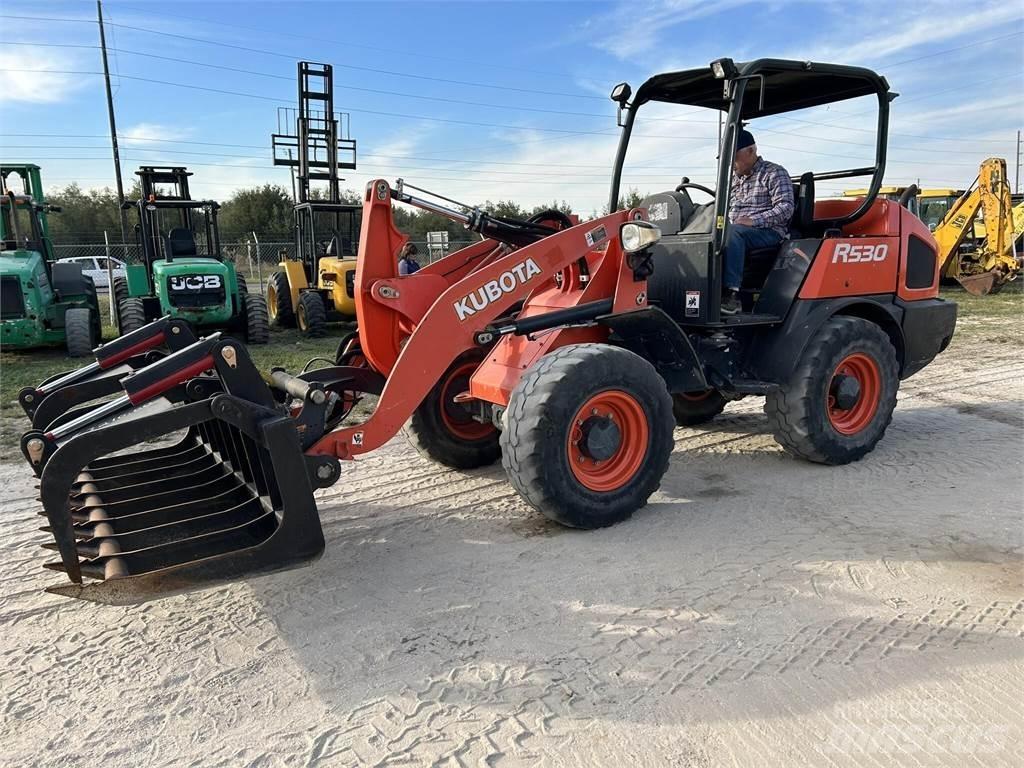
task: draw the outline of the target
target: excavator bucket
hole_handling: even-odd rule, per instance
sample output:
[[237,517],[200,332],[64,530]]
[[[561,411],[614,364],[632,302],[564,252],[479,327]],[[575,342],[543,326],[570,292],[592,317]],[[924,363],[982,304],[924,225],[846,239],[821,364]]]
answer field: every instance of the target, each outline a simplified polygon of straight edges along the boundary
[[[109,604],[131,604],[249,575],[287,569],[316,559],[323,551],[324,541],[312,490],[335,482],[341,470],[336,458],[304,457],[296,419],[277,403],[240,344],[211,337],[172,354],[124,379],[124,396],[36,438],[46,441],[48,458],[41,474],[41,501],[53,541],[45,546],[61,556],[45,567],[66,573],[70,581],[47,589],[53,593]],[[171,403],[159,395],[207,369],[216,369],[223,391],[194,401]]]
[[975,296],[983,296],[993,292],[997,292],[1002,286],[1002,282],[1001,275],[994,271],[989,271],[974,274],[958,276],[957,280],[968,293]]

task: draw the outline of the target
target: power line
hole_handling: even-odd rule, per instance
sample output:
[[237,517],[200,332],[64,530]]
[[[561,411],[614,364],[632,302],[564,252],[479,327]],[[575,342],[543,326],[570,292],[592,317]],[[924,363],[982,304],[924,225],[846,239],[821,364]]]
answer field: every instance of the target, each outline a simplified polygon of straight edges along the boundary
[[[449,57],[417,51],[413,54],[398,50],[389,49],[357,43],[347,40],[331,39],[274,30],[268,30],[187,16],[163,13],[158,14],[145,7],[145,13],[156,18],[178,19],[255,32],[265,35],[283,36],[316,41],[335,45],[342,43],[348,48],[357,48],[386,53],[390,55],[409,55],[421,59],[425,58],[484,67],[536,74],[553,75],[566,78],[573,77],[568,73],[517,67],[489,62]],[[120,7],[132,8],[131,4],[119,4]]]
[[[559,91],[550,91],[446,78],[442,78],[396,70],[387,70],[348,64],[333,64],[334,68],[339,68],[448,84],[487,88],[515,92],[606,101],[606,99],[594,95]],[[130,25],[107,21],[106,25],[118,28],[236,50],[287,59],[293,62],[303,57],[281,52],[238,45]],[[79,19],[48,17],[36,17],[20,15],[0,14],[0,18],[47,21],[82,22],[87,20]]]

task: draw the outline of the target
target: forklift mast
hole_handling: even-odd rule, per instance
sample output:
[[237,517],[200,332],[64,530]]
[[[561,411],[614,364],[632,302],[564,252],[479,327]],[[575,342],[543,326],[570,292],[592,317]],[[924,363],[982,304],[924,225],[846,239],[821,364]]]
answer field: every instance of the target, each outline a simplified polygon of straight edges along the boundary
[[[45,206],[45,201],[39,166],[32,164],[1,164],[0,169],[0,195],[7,196],[10,190],[17,196],[29,196],[40,206]],[[43,239],[49,241],[48,223],[44,208],[37,217]],[[12,176],[17,176],[20,180],[20,188],[16,184],[12,185]]]
[[356,169],[356,141],[349,136],[349,114],[334,112],[332,65],[301,61],[298,64],[298,109],[278,108],[278,132],[272,135],[274,165],[296,168],[297,188],[294,192],[296,205],[310,201],[311,181],[327,181],[327,196],[317,201],[340,204],[339,169]]
[[[188,179],[193,174],[184,167],[177,166],[171,167],[149,166],[143,166],[135,173],[140,179],[142,195],[142,200],[191,201]],[[193,225],[191,208],[179,207],[181,218],[180,226],[191,230]],[[165,185],[165,189],[161,190],[157,185]],[[169,185],[170,191],[165,190]]]

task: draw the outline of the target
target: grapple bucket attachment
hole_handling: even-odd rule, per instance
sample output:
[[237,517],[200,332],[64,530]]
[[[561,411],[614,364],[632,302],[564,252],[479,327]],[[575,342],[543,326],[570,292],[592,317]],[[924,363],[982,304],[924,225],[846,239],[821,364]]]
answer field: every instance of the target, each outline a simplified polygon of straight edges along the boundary
[[[131,407],[97,424],[91,424],[62,439],[45,464],[41,477],[41,501],[53,542],[45,546],[60,553],[60,560],[45,566],[66,573],[71,583],[50,587],[49,592],[105,603],[129,604],[254,574],[286,569],[318,558],[325,545],[312,490],[333,483],[339,476],[339,463],[330,457],[304,457],[295,419],[275,406],[267,388],[240,347],[214,340],[202,341],[139,372],[124,385]],[[234,366],[222,372],[227,391],[193,402],[172,404],[158,398],[142,401],[137,392],[156,393],[213,360],[226,359]],[[110,455],[134,447],[132,453]],[[157,445],[139,452],[149,442]]]
[[162,348],[175,352],[195,342],[195,334],[184,321],[167,316],[153,321],[145,326],[94,349],[95,361],[80,368],[50,377],[35,387],[26,387],[19,392],[18,400],[35,429],[44,430],[71,409],[78,409],[80,414],[83,405],[120,392],[122,379],[163,357]]

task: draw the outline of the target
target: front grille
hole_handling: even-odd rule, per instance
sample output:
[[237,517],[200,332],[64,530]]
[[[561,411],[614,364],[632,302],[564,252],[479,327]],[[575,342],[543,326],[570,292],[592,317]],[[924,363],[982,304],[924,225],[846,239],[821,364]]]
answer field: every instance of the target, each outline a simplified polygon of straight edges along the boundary
[[0,280],[0,320],[12,320],[24,318],[26,313],[23,295],[20,280],[15,276],[2,276]]
[[174,276],[169,279],[167,287],[169,300],[173,306],[181,308],[197,308],[221,306],[226,302],[226,293],[223,280],[219,275],[187,275],[185,276]]

